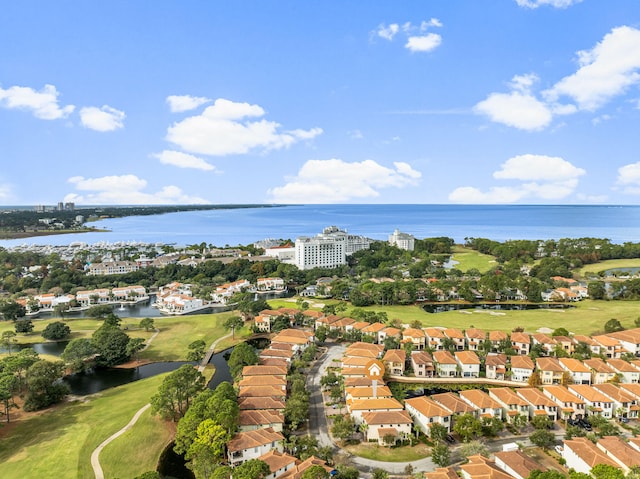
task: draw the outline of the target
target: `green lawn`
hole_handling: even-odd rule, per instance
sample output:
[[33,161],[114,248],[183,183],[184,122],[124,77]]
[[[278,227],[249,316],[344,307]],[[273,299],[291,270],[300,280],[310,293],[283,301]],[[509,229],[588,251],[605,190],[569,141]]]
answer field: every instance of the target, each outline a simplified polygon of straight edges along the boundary
[[618,259],[602,261],[597,263],[587,265],[577,270],[577,275],[580,277],[585,277],[589,273],[593,274],[602,271],[610,269],[618,268],[622,269],[627,268],[635,268],[640,267],[640,258],[635,258],[633,259]]
[[373,460],[389,462],[408,462],[422,459],[430,455],[430,448],[423,444],[419,444],[415,446],[406,446],[394,448],[382,447],[377,444],[362,443],[357,445],[349,446],[345,448],[349,453],[362,457]]
[[[164,376],[162,375],[112,389],[80,401],[61,404],[41,414],[35,415],[14,424],[6,435],[0,436],[0,476],[4,479],[24,479],[27,470],[29,477],[62,477],[93,478],[94,474],[90,464],[91,453],[101,442],[128,423],[137,410],[149,402],[150,396],[155,393]],[[155,469],[161,451],[172,438],[171,428],[147,412],[131,432],[117,439],[113,449],[120,449],[120,456],[114,456],[111,450],[100,460],[106,477],[133,477],[148,470]],[[118,472],[125,470],[125,475]]]
[[476,269],[483,273],[495,267],[496,263],[495,257],[480,253],[472,249],[463,246],[458,245],[454,246],[452,260],[459,262],[453,267],[464,272],[468,271],[470,269]]

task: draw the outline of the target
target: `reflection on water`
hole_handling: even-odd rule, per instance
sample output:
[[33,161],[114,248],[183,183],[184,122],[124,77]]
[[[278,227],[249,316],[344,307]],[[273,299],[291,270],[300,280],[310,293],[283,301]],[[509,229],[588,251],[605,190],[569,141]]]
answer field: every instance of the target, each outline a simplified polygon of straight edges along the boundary
[[459,310],[468,310],[472,309],[479,310],[524,310],[547,309],[564,309],[575,308],[575,305],[552,303],[554,304],[523,304],[511,303],[489,304],[461,304],[457,303],[453,304],[437,304],[427,304],[422,306],[423,310],[429,313],[436,313]]

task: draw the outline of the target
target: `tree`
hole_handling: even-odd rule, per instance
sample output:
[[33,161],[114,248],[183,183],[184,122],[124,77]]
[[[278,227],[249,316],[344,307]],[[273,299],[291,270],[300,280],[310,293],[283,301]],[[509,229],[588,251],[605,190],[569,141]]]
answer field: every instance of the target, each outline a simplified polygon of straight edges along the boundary
[[129,356],[127,347],[130,339],[128,335],[118,327],[111,324],[107,318],[101,327],[92,334],[92,342],[97,354],[96,361],[98,366],[111,366],[123,363],[128,360]]
[[333,479],[357,479],[360,477],[359,470],[354,467],[342,465],[338,465],[337,468],[338,474]]
[[350,415],[345,416],[337,416],[334,421],[333,425],[331,429],[331,433],[336,437],[340,439],[343,443],[353,435],[355,431],[355,425],[353,419]]
[[438,442],[444,443],[446,438],[448,434],[448,429],[440,423],[435,422],[430,425],[429,432],[430,437],[433,441]]
[[27,390],[24,406],[24,411],[32,411],[44,408],[52,404],[59,402],[68,392],[68,385],[59,381],[64,376],[64,363],[61,361],[52,362],[41,360],[33,364],[29,367],[26,374]]
[[528,479],[566,479],[566,476],[559,471],[555,470],[549,470],[544,472],[539,470],[533,470],[528,477]]
[[95,365],[95,358],[97,351],[93,344],[92,340],[84,338],[76,338],[69,342],[61,356],[61,358],[73,372],[78,373],[93,368]]
[[302,474],[301,479],[329,479],[330,475],[328,471],[323,467],[321,465],[315,464],[306,469]]
[[535,416],[531,421],[531,423],[536,430],[547,430],[551,428],[552,422],[550,418],[546,415],[541,415],[543,416]]
[[390,477],[389,476],[388,472],[380,468],[375,468],[372,472],[372,479],[387,479]]
[[13,401],[13,394],[17,391],[18,383],[17,377],[12,372],[2,372],[0,375],[0,400],[5,408],[3,413],[6,417],[6,423],[10,422],[10,408],[17,407]]
[[70,309],[70,307],[71,307],[69,303],[60,303],[55,306],[54,307],[54,313],[55,315],[60,317],[60,318],[64,319],[65,315]]
[[155,329],[154,321],[152,318],[146,317],[140,321],[139,326],[140,328],[144,328],[147,332]]
[[234,347],[229,358],[228,363],[231,374],[233,378],[237,378],[240,374],[244,366],[257,364],[259,359],[257,354],[253,347],[246,343],[243,342]]
[[129,358],[134,357],[138,361],[138,353],[145,348],[145,340],[142,338],[130,338],[127,344],[126,349],[126,353]]
[[235,337],[235,330],[241,328],[244,324],[244,322],[240,316],[231,316],[224,321],[223,326],[226,330],[231,330],[233,340]]
[[624,475],[623,471],[619,468],[606,464],[597,464],[592,468],[590,472],[592,476],[596,479],[623,479]]
[[493,417],[489,418],[485,417],[482,421],[482,432],[484,436],[489,437],[495,437],[500,432],[504,429],[504,424],[502,420],[498,417]]
[[34,325],[31,319],[20,319],[14,322],[14,324],[16,333],[27,334],[32,332],[34,328]]
[[534,371],[529,377],[528,381],[528,385],[531,387],[536,387],[541,386],[542,382],[539,371]]
[[195,473],[197,477],[209,478],[213,472],[219,465],[224,456],[224,450],[226,442],[230,439],[226,434],[223,428],[210,419],[206,419],[197,426],[195,438],[185,455],[185,459],[189,460],[188,467]]
[[589,282],[587,288],[589,297],[595,300],[601,300],[606,298],[606,287],[604,281],[598,281],[596,282]]
[[[160,415],[164,419],[170,419],[175,422],[183,417],[193,399],[205,386],[205,378],[199,371],[190,365],[184,365],[171,373],[164,379],[157,392],[151,399],[152,413]],[[220,426],[223,431],[225,430]]]
[[56,321],[48,324],[45,328],[41,334],[44,339],[55,341],[62,340],[66,338],[71,334],[71,330],[68,325],[60,321]]
[[468,442],[481,436],[482,434],[482,422],[471,414],[467,413],[458,417],[453,428],[454,432],[462,438],[464,442]]
[[196,340],[189,344],[188,347],[189,350],[186,357],[187,361],[191,361],[198,362],[202,361],[205,355],[206,343],[202,340]]
[[12,351],[12,346],[17,340],[15,339],[16,333],[13,331],[8,331],[10,330],[2,332],[1,340],[0,344],[8,350],[9,355],[11,355]]
[[537,446],[542,448],[547,449],[553,445],[555,441],[555,437],[552,431],[539,429],[532,433],[529,437],[530,441]]
[[320,343],[324,343],[327,337],[328,331],[326,327],[327,326],[321,326],[317,327],[314,334],[317,339]]
[[286,422],[289,424],[292,430],[297,429],[299,425],[304,423],[308,419],[309,413],[309,401],[307,393],[292,395],[286,401],[284,414]]
[[251,459],[234,468],[233,473],[233,479],[263,479],[271,473],[268,464],[261,460],[257,459]]
[[623,331],[625,328],[621,325],[620,321],[614,318],[607,321],[604,325],[604,329],[605,333],[610,333],[614,332]]
[[566,337],[570,336],[570,335],[569,331],[566,328],[562,327],[558,327],[560,328],[556,328],[552,333],[552,336],[566,336]]
[[148,471],[144,473],[135,477],[134,479],[162,479],[162,476],[156,471]]
[[482,455],[488,458],[489,454],[489,450],[485,444],[477,440],[473,440],[461,445],[460,450],[459,449],[460,454],[463,458],[467,458],[474,455]]
[[26,314],[26,308],[20,304],[15,301],[11,300],[7,300],[0,303],[0,312],[5,320],[9,320],[14,321],[21,317],[24,317]]
[[446,444],[442,442],[438,442],[435,446],[432,447],[431,454],[432,461],[437,465],[441,467],[445,467],[449,466],[450,462],[450,449]]
[[109,315],[113,314],[113,309],[111,305],[96,305],[92,306],[87,310],[86,315],[89,317],[97,319],[103,319]]

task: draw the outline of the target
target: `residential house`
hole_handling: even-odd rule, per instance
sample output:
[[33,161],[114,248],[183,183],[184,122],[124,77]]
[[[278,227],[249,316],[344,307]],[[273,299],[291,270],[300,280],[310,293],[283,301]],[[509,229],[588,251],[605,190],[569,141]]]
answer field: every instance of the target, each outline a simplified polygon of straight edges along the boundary
[[630,363],[621,359],[608,359],[607,363],[619,376],[621,378],[621,382],[624,383],[634,384],[639,383],[640,379],[640,369],[637,368]]
[[384,344],[387,338],[391,338],[396,339],[399,343],[402,337],[402,330],[398,328],[392,327],[386,327],[378,332],[378,344]]
[[625,440],[618,436],[607,436],[600,438],[596,444],[596,447],[606,454],[609,458],[613,460],[622,471],[627,475],[633,469],[640,468],[640,452],[626,442]]
[[363,336],[367,336],[373,339],[375,343],[379,344],[378,337],[378,333],[387,327],[384,323],[376,322],[370,324],[366,327],[361,330],[363,335]]
[[414,350],[420,351],[424,349],[426,345],[426,334],[422,329],[414,328],[409,327],[402,330],[402,343],[411,343]]
[[551,355],[556,347],[556,342],[549,336],[543,333],[536,333],[531,335],[532,345],[541,345],[546,355]]
[[445,468],[437,468],[433,471],[423,473],[425,479],[460,479],[454,468],[450,466]]
[[505,344],[509,344],[509,336],[503,331],[489,331],[488,335],[488,339],[491,344],[491,349],[493,352],[497,352],[500,350],[501,346]]
[[600,354],[608,359],[619,359],[621,356],[623,350],[619,340],[616,339],[607,335],[600,335],[592,337],[592,340],[599,345],[600,350]]
[[495,462],[480,455],[475,455],[467,458],[468,462],[460,466],[460,472],[462,479],[513,479],[512,476],[496,466]]
[[239,414],[239,428],[240,432],[244,432],[258,429],[271,428],[277,432],[282,432],[284,423],[284,413],[274,410],[241,410]]
[[568,336],[553,336],[552,340],[553,339],[556,343],[556,347],[553,352],[556,353],[558,349],[564,351],[568,355],[573,354],[576,343],[577,344],[573,338]]
[[433,354],[434,364],[438,377],[442,378],[451,377],[458,377],[458,368],[459,366],[454,356],[448,351],[435,351]]
[[434,360],[430,354],[424,351],[413,351],[411,354],[411,364],[415,377],[433,377],[435,374]]
[[330,475],[335,474],[334,469],[326,464],[326,462],[315,456],[311,456],[303,461],[297,461],[295,466],[291,469],[283,473],[278,479],[301,479],[306,470],[313,466],[318,465],[325,469]]
[[405,407],[417,429],[418,429],[426,435],[431,437],[431,427],[434,423],[444,426],[450,433],[452,420],[452,412],[426,396],[412,398],[405,400]]
[[376,412],[362,413],[363,424],[368,425],[364,430],[365,440],[369,442],[377,440],[380,445],[389,444],[389,438],[393,438],[393,444],[399,439],[408,438],[411,434],[412,419],[407,411],[403,411]]
[[533,373],[535,366],[533,360],[528,356],[511,356],[510,359],[511,371],[511,375],[510,380],[515,382],[528,383],[529,379]]
[[480,373],[480,360],[476,353],[472,351],[457,351],[453,354],[458,365],[461,377],[465,378],[469,378],[471,377],[475,378],[479,377]]
[[560,419],[567,419],[581,417],[586,417],[587,411],[585,401],[573,393],[563,386],[543,386],[543,393],[557,404],[560,409]]
[[369,399],[355,400],[349,404],[347,404],[347,408],[357,425],[358,424],[362,424],[363,420],[363,414],[373,412],[403,411],[404,409],[400,402],[393,398],[379,398],[375,399]]
[[478,389],[472,390],[464,390],[459,392],[460,398],[475,409],[478,415],[481,417],[494,418],[492,417],[502,418],[502,407],[499,403],[486,393]]
[[266,376],[264,375],[280,377],[286,379],[287,373],[287,368],[285,367],[274,366],[256,365],[252,365],[243,367],[242,372],[242,377],[246,379],[250,376]]
[[227,444],[227,458],[230,465],[235,466],[252,459],[256,459],[271,450],[276,450],[283,453],[283,444],[284,436],[280,433],[271,428],[259,429],[242,432],[237,433]]
[[563,384],[565,369],[560,364],[559,359],[552,357],[540,357],[536,359],[536,370],[540,375],[541,384],[546,385]]
[[454,342],[456,351],[461,351],[465,349],[466,345],[466,339],[465,335],[461,330],[453,328],[446,328],[444,331],[445,336],[450,339]]
[[548,469],[539,462],[533,459],[520,450],[515,450],[513,451],[499,451],[494,454],[496,466],[508,474],[517,479],[527,479],[534,470],[537,470],[541,472],[546,472]]
[[566,463],[566,467],[581,473],[589,474],[594,466],[600,464],[606,464],[619,469],[619,465],[616,462],[589,440],[583,437],[577,437],[570,440],[564,440],[563,445],[562,456]]
[[529,418],[546,415],[550,420],[555,421],[558,417],[558,411],[559,407],[557,403],[544,394],[537,388],[520,388],[515,391],[517,395],[526,400],[529,404]]
[[613,414],[617,417],[625,417],[634,419],[638,417],[638,412],[640,409],[637,398],[625,390],[610,383],[593,385],[593,388],[605,395],[613,401]]
[[385,354],[382,361],[385,366],[386,371],[391,375],[396,376],[401,376],[404,374],[406,359],[406,351],[403,349],[389,349]]
[[531,347],[531,338],[528,333],[520,332],[512,332],[510,338],[512,347],[518,355],[529,355]]
[[476,415],[476,408],[464,401],[457,395],[451,392],[443,393],[432,395],[430,399],[451,412],[455,423],[455,417],[461,415],[470,414]]
[[506,376],[507,355],[500,353],[489,353],[485,358],[485,374],[486,378],[491,379],[504,380]]
[[259,292],[266,292],[281,291],[285,290],[285,283],[283,279],[278,277],[274,277],[270,278],[257,278],[256,289]]
[[270,474],[263,479],[276,479],[288,471],[293,469],[300,461],[296,457],[274,450],[271,450],[258,458],[269,466]]
[[279,412],[283,413],[285,408],[285,401],[269,397],[243,397],[238,399],[238,405],[240,410],[270,410],[273,412]]
[[529,418],[530,408],[530,404],[522,397],[518,395],[510,388],[490,388],[488,391],[489,396],[500,404],[503,409],[505,419],[510,422],[518,415]]
[[611,381],[617,377],[617,372],[600,358],[593,358],[582,361],[590,369],[591,373],[591,378],[592,384],[602,384],[607,383]]
[[632,354],[637,357],[640,357],[640,328],[625,330],[607,334],[605,335],[618,341],[621,347],[624,351]]
[[394,396],[388,386],[376,384],[375,389],[372,385],[365,387],[345,387],[345,394],[346,402],[350,403],[356,400],[383,398],[391,398]]
[[604,394],[590,385],[582,384],[582,385],[574,384],[568,386],[568,390],[584,401],[586,405],[587,411],[591,414],[599,415],[608,419],[612,418],[614,414],[614,401]]
[[561,367],[567,372],[571,375],[572,382],[575,384],[591,384],[591,369],[582,362],[576,359],[570,358],[559,358],[559,362]]
[[471,351],[480,351],[482,344],[486,339],[486,335],[485,331],[475,328],[470,328],[465,331],[465,333],[467,348]]
[[232,296],[236,293],[252,289],[251,283],[247,280],[238,280],[238,281],[222,284],[224,285],[217,286],[215,291],[211,295],[213,301],[217,303],[226,304]]
[[582,335],[577,334],[572,336],[577,345],[581,344],[586,344],[590,350],[592,355],[597,356],[601,354],[601,345],[588,336]]
[[424,329],[426,337],[426,347],[434,351],[439,351],[444,349],[443,341],[446,337],[442,329],[433,327],[431,328],[426,328]]

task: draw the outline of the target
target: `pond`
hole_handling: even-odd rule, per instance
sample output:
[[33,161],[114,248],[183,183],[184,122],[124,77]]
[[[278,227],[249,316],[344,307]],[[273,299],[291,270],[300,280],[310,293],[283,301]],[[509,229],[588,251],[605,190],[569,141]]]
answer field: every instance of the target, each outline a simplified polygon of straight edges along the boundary
[[556,309],[564,309],[575,308],[575,305],[553,303],[535,304],[507,303],[494,304],[494,303],[473,304],[463,303],[465,304],[455,303],[434,303],[421,306],[423,310],[428,313],[437,313],[460,310],[503,310],[507,311],[514,310]]

